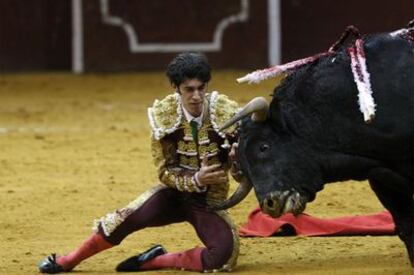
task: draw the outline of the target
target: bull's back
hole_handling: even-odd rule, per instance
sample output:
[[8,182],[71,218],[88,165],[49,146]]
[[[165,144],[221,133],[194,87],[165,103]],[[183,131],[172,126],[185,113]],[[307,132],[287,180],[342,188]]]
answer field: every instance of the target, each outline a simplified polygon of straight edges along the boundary
[[371,78],[372,93],[376,106],[375,119],[370,123],[365,123],[358,105],[358,90],[351,69],[351,60],[345,48],[335,56],[325,57],[316,64],[306,67],[288,79],[288,83],[284,84],[277,92],[277,100],[281,100],[280,104],[282,115],[286,125],[302,139],[307,139],[310,144],[315,144],[320,148],[324,148],[352,155],[357,155],[392,162],[405,162],[413,158],[414,92],[414,52],[413,45],[401,38],[393,38],[388,34],[381,34],[366,39],[365,47],[367,67]]

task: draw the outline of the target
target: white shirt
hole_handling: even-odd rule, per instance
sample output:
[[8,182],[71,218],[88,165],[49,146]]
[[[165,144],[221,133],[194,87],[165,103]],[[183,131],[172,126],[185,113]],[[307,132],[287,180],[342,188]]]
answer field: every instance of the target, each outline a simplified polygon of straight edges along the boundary
[[198,129],[200,129],[202,125],[203,121],[204,107],[203,105],[203,109],[201,115],[197,117],[192,116],[184,107],[183,105],[182,108],[187,121],[190,123],[192,120],[196,121],[198,125]]

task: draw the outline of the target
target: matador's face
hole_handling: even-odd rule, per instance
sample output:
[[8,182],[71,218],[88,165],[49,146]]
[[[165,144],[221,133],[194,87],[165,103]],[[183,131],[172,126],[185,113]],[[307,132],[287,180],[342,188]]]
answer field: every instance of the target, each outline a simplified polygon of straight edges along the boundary
[[195,78],[191,79],[187,79],[183,82],[177,87],[178,91],[181,95],[182,102],[183,106],[192,116],[197,117],[201,115],[203,110],[203,104],[205,96],[207,89],[208,83],[203,82]]

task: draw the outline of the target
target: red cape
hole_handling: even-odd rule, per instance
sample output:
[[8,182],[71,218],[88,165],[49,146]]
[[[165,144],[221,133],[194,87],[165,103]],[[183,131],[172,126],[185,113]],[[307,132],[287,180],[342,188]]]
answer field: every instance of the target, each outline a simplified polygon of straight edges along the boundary
[[268,215],[261,212],[260,208],[256,208],[249,215],[247,223],[239,228],[239,234],[243,237],[267,237],[275,235],[293,235],[316,236],[340,236],[363,235],[395,235],[395,225],[389,211],[383,211],[375,214],[356,216],[350,216],[335,218],[318,218],[305,214],[300,214],[296,217],[291,214],[286,214],[278,218],[273,218]]

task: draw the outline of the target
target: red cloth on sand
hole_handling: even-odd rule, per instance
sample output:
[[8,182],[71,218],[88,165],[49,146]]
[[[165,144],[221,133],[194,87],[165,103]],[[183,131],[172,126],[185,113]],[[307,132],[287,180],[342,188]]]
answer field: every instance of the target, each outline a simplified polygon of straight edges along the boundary
[[322,236],[339,236],[362,235],[391,235],[395,234],[395,225],[389,211],[383,211],[375,214],[356,216],[350,216],[335,218],[318,218],[305,214],[301,214],[296,217],[291,214],[286,214],[278,218],[273,218],[268,215],[261,212],[260,208],[256,208],[249,215],[247,223],[239,228],[239,234],[243,237],[267,237],[275,235],[285,235]]

